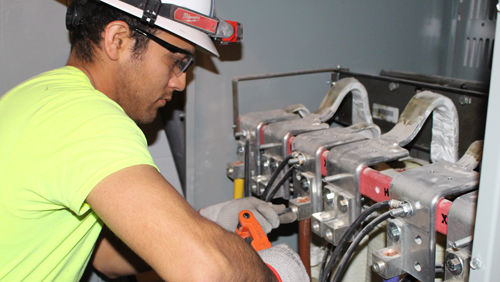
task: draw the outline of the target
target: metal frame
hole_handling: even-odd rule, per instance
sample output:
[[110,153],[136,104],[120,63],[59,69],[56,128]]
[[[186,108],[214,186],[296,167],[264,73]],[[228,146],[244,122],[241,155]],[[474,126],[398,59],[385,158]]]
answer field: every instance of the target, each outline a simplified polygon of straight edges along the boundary
[[[500,105],[500,82],[498,79],[500,76],[500,47],[497,43],[494,48],[493,64],[492,71],[487,115],[483,157],[480,181],[477,212],[474,237],[481,240],[475,240],[473,244],[472,257],[471,264],[470,281],[496,281],[500,275],[500,268],[496,266],[500,258],[500,242],[498,239],[500,235],[500,149],[498,142],[500,139],[500,132],[498,129],[498,120],[500,120],[500,111],[497,110],[497,106]],[[497,27],[495,33],[495,38],[500,38],[500,30],[497,22]]]

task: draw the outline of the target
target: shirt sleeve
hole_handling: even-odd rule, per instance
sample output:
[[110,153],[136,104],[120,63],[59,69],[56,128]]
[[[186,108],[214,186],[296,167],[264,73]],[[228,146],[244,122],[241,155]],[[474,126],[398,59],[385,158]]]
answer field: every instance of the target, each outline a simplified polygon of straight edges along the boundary
[[89,206],[85,203],[85,199],[93,188],[103,179],[109,175],[124,168],[136,165],[144,164],[155,166],[147,146],[147,142],[143,133],[138,127],[124,112],[117,104],[100,93],[95,95],[81,95],[74,93],[67,97],[50,102],[35,114],[24,131],[16,149],[15,155],[18,160],[9,170],[16,172],[17,186],[17,198],[12,200],[14,205],[23,208],[24,216],[29,216],[31,211],[33,215],[40,216],[40,210],[68,208],[77,215],[81,215],[89,210]]

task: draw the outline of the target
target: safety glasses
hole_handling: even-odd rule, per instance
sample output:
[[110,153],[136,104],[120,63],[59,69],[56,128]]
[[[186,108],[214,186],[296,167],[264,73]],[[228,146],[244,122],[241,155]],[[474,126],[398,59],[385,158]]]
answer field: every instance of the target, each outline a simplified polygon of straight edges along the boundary
[[[140,29],[134,28],[135,31],[144,36],[152,40],[172,53],[168,56],[171,62],[164,62],[170,65],[173,60],[174,64],[171,69],[178,78],[182,73],[186,72],[189,67],[193,64],[194,60],[194,56],[188,51],[180,48],[169,43],[150,33]],[[185,56],[178,56],[178,54],[182,54]]]

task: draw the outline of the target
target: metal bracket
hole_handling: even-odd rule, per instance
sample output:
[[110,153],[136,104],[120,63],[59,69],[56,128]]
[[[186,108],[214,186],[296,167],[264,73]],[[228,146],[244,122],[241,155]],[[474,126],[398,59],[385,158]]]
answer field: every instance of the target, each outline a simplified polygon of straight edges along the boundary
[[[325,150],[329,150],[334,147],[364,140],[368,138],[380,138],[380,129],[375,124],[358,123],[346,128],[342,127],[337,127],[300,134],[293,140],[292,147],[293,151],[303,153],[306,157],[306,161],[299,169],[299,171],[313,173],[314,179],[311,184],[310,195],[313,207],[313,212],[320,212],[324,210],[323,206],[322,179],[322,168],[326,166],[322,161],[322,155]],[[302,196],[301,191],[295,188],[295,196]],[[296,182],[293,186],[296,187]]]
[[[281,146],[269,148],[265,150],[261,150],[261,154],[267,154],[274,158],[278,157],[284,159],[290,153],[291,149],[290,138],[306,132],[316,131],[328,128],[328,124],[321,122],[318,116],[314,114],[311,114],[303,118],[272,123],[266,126],[264,130],[264,137],[265,143],[275,143],[279,142],[283,145]],[[277,196],[281,195],[286,199],[290,199],[290,193],[289,189],[285,189],[278,191]],[[287,180],[283,187],[288,187],[289,183]],[[267,176],[263,174],[262,176]]]
[[235,77],[232,80],[232,87],[233,109],[233,129],[235,133],[240,131],[239,112],[239,100],[238,83],[241,81],[249,81],[282,77],[294,76],[303,75],[309,74],[330,72],[331,73],[337,73],[342,70],[346,70],[348,69],[332,68],[328,68],[326,69],[318,69],[302,71],[280,73],[264,74],[247,76]]
[[161,8],[162,3],[161,0],[147,0],[143,10],[143,14],[142,19],[145,22],[153,26],[159,13]]
[[436,224],[435,223],[437,204],[441,199],[448,197],[452,197],[472,191],[478,187],[479,179],[479,173],[457,165],[445,161],[436,163],[402,172],[396,175],[391,182],[390,193],[390,198],[409,202],[413,208],[413,216],[401,220],[408,224],[408,228],[401,234],[402,240],[409,243],[400,246],[403,258],[404,256],[402,269],[416,278],[422,281],[434,281],[435,277]]
[[461,281],[465,282],[469,280],[469,275],[472,246],[472,238],[474,230],[477,200],[478,194],[475,190],[474,192],[458,197],[450,207],[448,219],[448,227],[447,246],[445,264],[445,281]]

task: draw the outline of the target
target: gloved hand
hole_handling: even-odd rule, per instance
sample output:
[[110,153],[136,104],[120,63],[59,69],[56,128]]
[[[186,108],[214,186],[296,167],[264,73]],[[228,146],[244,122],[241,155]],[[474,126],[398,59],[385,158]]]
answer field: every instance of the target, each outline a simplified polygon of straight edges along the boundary
[[286,209],[285,205],[274,205],[258,199],[254,197],[247,197],[245,198],[235,199],[201,209],[199,213],[206,218],[217,223],[222,227],[231,232],[235,232],[238,224],[238,215],[243,210],[248,210],[252,212],[266,234],[270,232],[273,228],[277,228],[282,223],[289,223],[295,221],[297,218],[294,213],[290,212],[280,216],[278,214],[283,213]]
[[285,282],[304,282],[311,281],[304,266],[298,254],[293,251],[290,247],[285,244],[280,244],[275,246],[258,252],[263,261],[268,265],[272,267],[279,276],[280,281]]

